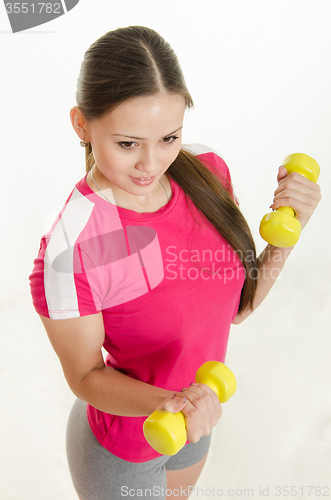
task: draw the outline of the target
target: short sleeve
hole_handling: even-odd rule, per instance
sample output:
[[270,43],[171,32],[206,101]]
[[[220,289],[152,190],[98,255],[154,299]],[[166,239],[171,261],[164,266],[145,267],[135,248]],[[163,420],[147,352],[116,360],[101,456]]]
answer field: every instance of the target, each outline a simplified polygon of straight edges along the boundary
[[81,247],[81,240],[88,227],[94,205],[91,201],[83,196],[75,189],[56,220],[51,230],[42,238],[37,258],[34,262],[34,267],[30,277],[30,288],[34,306],[38,314],[55,319],[68,319],[86,315],[95,314],[101,310],[103,287],[98,272],[98,268],[89,262],[93,255],[87,256]]
[[[85,196],[76,189],[54,223],[49,233],[42,238],[38,256],[34,263],[34,268],[29,280],[34,307],[39,314],[54,319],[66,319],[95,314],[103,310],[139,297],[158,285],[163,278],[163,267],[157,234],[153,228],[143,227],[136,231],[130,226],[123,226],[116,207],[107,204],[107,210],[95,203],[94,197]],[[145,274],[149,276],[147,285]]]
[[[95,266],[89,266],[89,276],[86,272],[86,256],[82,256],[79,244],[73,247],[63,251],[54,256],[54,248],[50,239],[44,237],[41,241],[41,243],[38,255],[34,262],[34,268],[29,278],[30,282],[30,288],[34,307],[37,313],[43,316],[55,319],[68,319],[86,315],[95,314],[101,310],[102,294],[97,291],[102,288],[98,285],[99,281],[98,270]],[[91,277],[91,270],[96,275]]]
[[182,148],[197,157],[204,165],[215,173],[225,188],[229,193],[233,200],[238,204],[238,202],[234,195],[230,172],[228,167],[221,155],[210,147],[199,144],[192,144],[190,145],[183,145]]

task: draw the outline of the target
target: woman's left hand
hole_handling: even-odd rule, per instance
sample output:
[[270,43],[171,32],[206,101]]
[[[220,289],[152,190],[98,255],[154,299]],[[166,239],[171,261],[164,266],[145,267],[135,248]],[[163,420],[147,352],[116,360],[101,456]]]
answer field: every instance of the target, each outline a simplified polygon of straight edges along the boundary
[[321,199],[321,191],[319,185],[309,180],[302,175],[296,172],[289,174],[284,166],[279,168],[277,178],[278,186],[274,193],[274,197],[272,205],[269,207],[275,210],[282,206],[287,206],[292,208],[295,212],[295,216],[301,224],[303,229],[309,220],[318,204]]

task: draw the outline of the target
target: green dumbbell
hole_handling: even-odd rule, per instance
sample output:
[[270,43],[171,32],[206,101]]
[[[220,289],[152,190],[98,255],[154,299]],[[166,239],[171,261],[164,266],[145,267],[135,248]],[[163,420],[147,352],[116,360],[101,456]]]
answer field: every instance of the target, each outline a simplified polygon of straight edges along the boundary
[[[173,413],[163,410],[155,410],[145,421],[143,427],[144,436],[150,445],[159,453],[163,455],[175,455],[185,444],[187,440],[185,421],[185,417],[182,412]],[[210,361],[203,364],[196,373],[195,382],[208,385],[217,395],[221,404],[229,400],[233,395],[237,388],[235,376],[227,366],[220,362],[214,361]]]
[[[290,247],[296,244],[300,236],[301,230],[301,224],[295,217],[295,211],[290,207],[281,207],[263,217],[260,224],[260,234],[264,240],[274,246],[281,247]],[[289,174],[293,172],[297,172],[313,182],[317,182],[319,176],[320,170],[319,164],[315,160],[309,156],[301,153],[296,153],[286,157],[283,164]]]

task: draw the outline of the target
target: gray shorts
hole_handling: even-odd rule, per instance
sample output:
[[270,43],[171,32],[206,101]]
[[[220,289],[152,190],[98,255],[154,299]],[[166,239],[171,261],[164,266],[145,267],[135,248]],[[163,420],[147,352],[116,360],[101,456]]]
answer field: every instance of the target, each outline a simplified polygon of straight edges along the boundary
[[74,404],[68,420],[66,439],[67,457],[70,471],[74,486],[81,500],[122,500],[126,498],[138,500],[152,498],[165,499],[166,495],[167,484],[166,477],[166,470],[179,470],[190,466],[200,461],[207,454],[210,444],[211,436],[202,437],[197,444],[189,443],[174,456],[161,456],[155,459],[142,463],[132,463],[117,457],[101,446],[91,431],[87,418],[85,402],[77,399]]

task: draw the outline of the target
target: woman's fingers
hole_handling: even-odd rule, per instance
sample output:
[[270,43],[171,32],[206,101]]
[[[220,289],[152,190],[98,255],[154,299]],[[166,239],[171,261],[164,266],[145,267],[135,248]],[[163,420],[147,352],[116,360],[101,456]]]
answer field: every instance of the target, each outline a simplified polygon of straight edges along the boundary
[[182,411],[185,416],[186,420],[187,433],[189,441],[194,442],[194,443],[199,441],[200,437],[209,435],[213,427],[216,425],[222,414],[221,406],[217,397],[213,390],[204,384],[193,384],[188,388],[184,388],[182,392],[186,397],[187,402]]
[[283,177],[283,171],[281,170],[278,176],[279,184],[274,194],[274,199],[271,207],[274,211],[282,206],[289,206],[296,212],[296,218],[300,221],[302,228],[306,225],[321,199],[321,191],[319,185],[309,180],[302,175],[295,172]]
[[194,443],[198,442],[202,436],[208,436],[211,432],[212,428],[216,425],[222,414],[221,406],[215,392],[206,385],[194,383],[189,387],[183,388],[181,392],[170,394],[156,410],[165,410],[172,413],[182,412],[185,416],[187,436],[188,440]]
[[187,400],[187,399],[183,393],[179,392],[177,393],[172,394],[174,395],[168,397],[157,409],[158,410],[164,410],[168,411],[172,413],[176,413],[180,411],[185,407]]
[[222,410],[217,396],[215,392],[208,386],[204,384],[196,383],[192,383],[190,388],[186,388],[181,391],[192,403],[197,405],[202,404],[201,401],[203,401],[207,408],[210,413],[215,412],[216,416],[218,416],[217,421],[221,415]]
[[293,173],[289,175],[280,179],[277,189],[275,191],[275,196],[282,192],[288,188],[292,189],[299,192],[307,196],[319,197],[317,196],[320,195],[320,189],[319,185],[313,182],[301,175],[297,173]]

